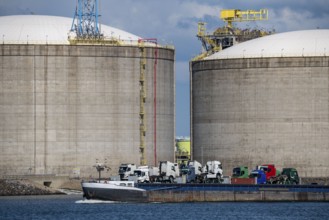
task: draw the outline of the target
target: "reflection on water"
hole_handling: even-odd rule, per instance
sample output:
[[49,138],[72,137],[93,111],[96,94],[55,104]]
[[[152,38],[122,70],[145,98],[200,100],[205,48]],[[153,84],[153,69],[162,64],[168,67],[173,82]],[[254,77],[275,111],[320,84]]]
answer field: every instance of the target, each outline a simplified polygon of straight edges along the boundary
[[81,200],[75,201],[75,203],[80,204],[111,204],[116,203],[120,203],[122,202],[110,201],[95,200],[91,200],[83,199],[85,200]]

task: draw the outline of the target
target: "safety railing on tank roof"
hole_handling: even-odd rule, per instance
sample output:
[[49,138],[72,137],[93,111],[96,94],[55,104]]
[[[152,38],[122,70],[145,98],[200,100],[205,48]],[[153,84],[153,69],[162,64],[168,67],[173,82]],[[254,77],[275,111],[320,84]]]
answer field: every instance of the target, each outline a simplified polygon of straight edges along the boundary
[[201,60],[208,60],[225,59],[229,59],[258,58],[269,58],[290,57],[325,57],[329,56],[329,52],[325,47],[324,49],[319,51],[319,50],[309,53],[307,53],[302,50],[300,52],[294,53],[284,52],[284,50],[278,53],[265,53],[265,51],[261,51],[260,53],[246,53],[246,50],[242,53],[233,55],[225,53],[225,50],[219,53],[223,53],[218,56],[217,56],[213,54],[205,57],[201,57],[200,61]]
[[[103,38],[105,39],[97,40],[73,40],[75,39],[67,40],[3,40],[0,44],[7,45],[60,45],[105,45],[126,46],[138,46],[138,40],[114,40],[110,38]],[[145,47],[154,47],[168,49],[174,49],[174,45],[168,45],[156,44],[149,42],[145,42]]]
[[4,40],[6,41],[2,41],[2,43],[0,43],[1,46],[1,44],[5,45],[34,45],[43,44],[60,45],[68,45],[69,43],[68,41],[62,40],[51,41],[39,40],[28,40],[30,41],[22,40]]

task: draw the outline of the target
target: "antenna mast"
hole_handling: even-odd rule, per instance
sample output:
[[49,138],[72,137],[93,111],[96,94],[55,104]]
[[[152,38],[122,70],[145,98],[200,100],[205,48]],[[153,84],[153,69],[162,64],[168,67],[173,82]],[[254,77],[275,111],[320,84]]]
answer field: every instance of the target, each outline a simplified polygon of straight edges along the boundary
[[101,33],[100,32],[100,25],[98,21],[100,16],[99,14],[98,7],[98,1],[100,0],[77,0],[77,3],[75,12],[71,28],[71,31],[75,33],[77,39],[98,39],[102,37]]

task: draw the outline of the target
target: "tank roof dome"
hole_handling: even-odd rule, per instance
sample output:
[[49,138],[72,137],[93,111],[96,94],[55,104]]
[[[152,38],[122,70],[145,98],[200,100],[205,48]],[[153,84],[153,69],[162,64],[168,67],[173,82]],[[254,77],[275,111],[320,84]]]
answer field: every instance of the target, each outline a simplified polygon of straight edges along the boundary
[[[11,44],[69,44],[68,37],[72,24],[73,18],[61,17],[53,16],[31,15],[15,15],[11,16],[4,16],[0,17],[0,43]],[[137,41],[139,37],[119,29],[104,25],[101,25],[101,31],[105,37],[114,37],[121,40],[132,41]]]
[[317,29],[315,30],[307,30],[288,32],[275,34],[255,39],[238,44],[204,58],[206,60],[220,59],[249,58],[272,57],[285,57],[318,56],[329,56],[329,29]]

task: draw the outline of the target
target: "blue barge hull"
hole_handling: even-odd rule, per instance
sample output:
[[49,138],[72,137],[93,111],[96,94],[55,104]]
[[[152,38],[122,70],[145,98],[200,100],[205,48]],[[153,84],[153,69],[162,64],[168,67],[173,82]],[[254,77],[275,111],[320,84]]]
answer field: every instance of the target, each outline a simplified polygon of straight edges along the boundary
[[157,184],[153,183],[151,184],[137,184],[136,187],[146,190],[147,192],[149,202],[207,202],[230,201],[308,201],[322,201],[329,202],[329,186],[313,185],[246,185],[224,184]]

